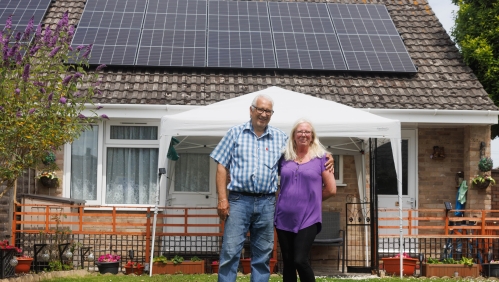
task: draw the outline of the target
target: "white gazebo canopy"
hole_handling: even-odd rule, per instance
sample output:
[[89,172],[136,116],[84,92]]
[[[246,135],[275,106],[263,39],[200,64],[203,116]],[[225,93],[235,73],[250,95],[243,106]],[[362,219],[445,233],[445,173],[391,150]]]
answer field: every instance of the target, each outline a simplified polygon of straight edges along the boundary
[[[228,99],[203,107],[197,108],[177,114],[164,116],[161,120],[159,159],[159,168],[165,168],[168,172],[166,155],[172,137],[188,137],[210,136],[223,137],[232,126],[246,122],[250,119],[249,109],[255,96],[265,94],[271,97],[274,102],[274,113],[269,124],[289,133],[296,120],[304,118],[312,122],[319,138],[328,137],[383,138],[390,138],[398,182],[399,203],[402,203],[401,194],[401,128],[399,120],[392,120],[338,103],[287,90],[274,86],[263,90],[232,98],[227,93]],[[355,159],[359,184],[360,196],[365,195],[365,184],[364,161],[363,156],[359,155]],[[154,220],[153,239],[155,231],[157,208],[159,201],[159,193],[161,185],[166,186],[166,182],[163,176],[158,184],[156,206]],[[400,205],[400,219],[402,216],[402,205]],[[402,227],[402,220],[399,221]]]

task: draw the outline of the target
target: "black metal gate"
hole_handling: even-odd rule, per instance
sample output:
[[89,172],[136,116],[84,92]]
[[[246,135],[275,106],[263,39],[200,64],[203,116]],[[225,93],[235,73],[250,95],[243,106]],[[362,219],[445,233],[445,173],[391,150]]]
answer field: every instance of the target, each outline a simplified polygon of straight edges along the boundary
[[346,231],[345,235],[346,239],[346,264],[348,273],[371,273],[372,257],[372,236],[371,223],[372,225],[371,210],[371,204],[365,199],[360,199],[350,195],[347,197],[346,208]]

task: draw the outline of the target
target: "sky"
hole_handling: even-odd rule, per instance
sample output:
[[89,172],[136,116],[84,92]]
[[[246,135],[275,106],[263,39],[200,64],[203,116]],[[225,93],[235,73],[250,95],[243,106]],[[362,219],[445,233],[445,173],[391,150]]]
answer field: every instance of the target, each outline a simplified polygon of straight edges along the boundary
[[[427,0],[431,7],[434,12],[439,19],[446,31],[450,34],[451,29],[454,25],[454,16],[453,12],[457,11],[457,6],[452,4],[451,0]],[[499,137],[491,141],[491,157],[493,160],[494,168],[499,167]]]

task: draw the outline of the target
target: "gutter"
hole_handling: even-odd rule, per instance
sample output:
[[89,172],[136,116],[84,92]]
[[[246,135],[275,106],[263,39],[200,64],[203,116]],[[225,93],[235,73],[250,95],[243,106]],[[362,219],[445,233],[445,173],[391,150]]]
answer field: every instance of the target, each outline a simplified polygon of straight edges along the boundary
[[498,122],[499,111],[485,110],[450,110],[428,109],[364,109],[360,109],[386,118],[398,120],[403,123],[434,124],[456,124],[454,125],[463,124],[481,124],[486,125],[497,124]]

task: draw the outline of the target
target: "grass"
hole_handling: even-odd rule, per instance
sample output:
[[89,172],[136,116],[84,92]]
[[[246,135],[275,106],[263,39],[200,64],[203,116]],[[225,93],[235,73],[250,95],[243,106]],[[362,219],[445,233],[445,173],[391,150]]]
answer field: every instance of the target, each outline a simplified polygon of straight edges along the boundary
[[[184,275],[180,274],[172,275],[155,275],[151,277],[145,275],[139,276],[132,275],[128,276],[122,275],[107,275],[94,274],[83,277],[74,277],[56,278],[43,281],[52,282],[66,282],[78,280],[88,282],[98,282],[102,281],[111,282],[115,281],[134,282],[154,282],[158,281],[181,282],[217,282],[217,275],[206,274],[190,275]],[[402,279],[398,277],[383,277],[383,282],[387,281],[392,282],[413,280],[415,282],[420,282],[429,281],[433,282],[456,281],[470,281],[487,280],[484,278],[423,278],[410,277]],[[363,279],[357,276],[356,278],[343,278],[333,277],[329,278],[325,277],[318,277],[315,282],[326,282],[339,281],[343,282],[352,281],[358,282],[359,280],[366,281],[374,281],[379,282],[380,278],[371,276],[367,276]],[[237,278],[236,282],[250,282],[250,275],[242,275]],[[282,277],[278,275],[273,275],[268,282],[282,282]]]

